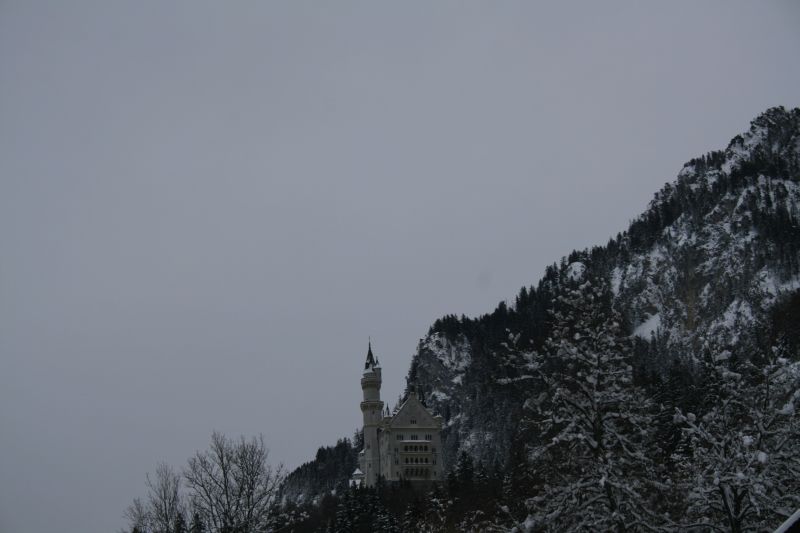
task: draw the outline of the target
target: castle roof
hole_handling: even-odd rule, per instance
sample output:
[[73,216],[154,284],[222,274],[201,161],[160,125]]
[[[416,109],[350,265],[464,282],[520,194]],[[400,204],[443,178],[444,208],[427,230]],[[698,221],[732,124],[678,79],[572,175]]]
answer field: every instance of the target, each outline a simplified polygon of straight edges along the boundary
[[380,366],[377,360],[374,356],[371,347],[371,339],[368,344],[368,351],[364,368],[366,370],[373,367]]
[[[441,417],[435,416],[431,412],[420,400],[416,392],[411,391],[406,399],[389,421],[390,427],[407,427],[414,425],[422,429],[435,429],[441,427]],[[412,419],[416,421],[412,424],[410,421]]]

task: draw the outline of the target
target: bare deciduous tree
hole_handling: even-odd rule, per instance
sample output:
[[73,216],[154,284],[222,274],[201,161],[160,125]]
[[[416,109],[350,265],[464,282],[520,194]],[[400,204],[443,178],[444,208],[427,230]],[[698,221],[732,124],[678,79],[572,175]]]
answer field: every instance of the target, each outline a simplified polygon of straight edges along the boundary
[[178,516],[183,510],[180,495],[180,475],[169,465],[162,463],[157,466],[154,478],[147,474],[148,498],[149,508],[151,516],[151,527],[154,533],[172,533],[172,528]]
[[135,498],[130,506],[126,510],[123,515],[130,522],[130,530],[143,532],[149,530],[150,519],[147,507],[140,498]]
[[131,529],[143,532],[162,533],[171,533],[177,517],[184,511],[180,491],[180,475],[168,464],[162,463],[157,466],[154,476],[146,474],[146,485],[148,489],[147,501],[145,502],[138,498],[134,499],[133,504],[125,511],[124,515],[129,521]]
[[189,461],[184,476],[191,495],[191,503],[195,511],[200,514],[208,527],[213,531],[221,533],[254,533],[268,530],[278,489],[284,477],[283,466],[274,468],[267,463],[268,451],[264,444],[263,436],[247,440],[243,437],[238,440],[229,439],[219,432],[213,432],[210,450],[196,453]]

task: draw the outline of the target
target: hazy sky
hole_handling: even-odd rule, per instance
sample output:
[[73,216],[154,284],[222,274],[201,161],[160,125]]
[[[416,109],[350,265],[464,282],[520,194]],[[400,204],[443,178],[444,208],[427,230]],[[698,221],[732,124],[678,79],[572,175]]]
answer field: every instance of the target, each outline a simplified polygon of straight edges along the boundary
[[447,313],[481,314],[539,278],[545,267],[573,249],[604,242],[644,209],[652,194],[690,158],[721,147],[768,106],[800,106],[800,4],[793,2],[536,3],[532,2],[46,2],[18,0],[0,3],[0,531],[102,533],[125,526],[121,513],[135,496],[144,495],[144,476],[161,460],[180,467],[195,450],[205,448],[214,428],[231,435],[264,433],[274,459],[293,468],[360,425],[359,382],[368,334],[384,367],[384,399],[396,400],[417,342],[435,318]]

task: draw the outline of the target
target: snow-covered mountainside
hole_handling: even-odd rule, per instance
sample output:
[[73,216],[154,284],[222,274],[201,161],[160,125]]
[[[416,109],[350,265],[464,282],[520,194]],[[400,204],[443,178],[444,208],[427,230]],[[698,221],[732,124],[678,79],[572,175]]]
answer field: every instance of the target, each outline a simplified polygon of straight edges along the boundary
[[426,405],[444,418],[442,451],[448,480],[421,499],[412,486],[402,483],[359,492],[346,488],[362,436],[320,450],[316,458],[289,475],[280,492],[289,517],[302,523],[298,531],[353,531],[356,523],[365,531],[599,531],[772,530],[800,506],[800,417],[800,179],[800,109],[772,108],[754,120],[748,132],[734,138],[727,147],[687,162],[674,181],[663,186],[640,216],[604,246],[573,252],[548,268],[537,285],[521,289],[514,301],[478,318],[447,316],[438,319],[419,343],[407,377],[407,392],[415,390]]
[[[686,163],[674,182],[666,184],[655,196],[644,213],[605,246],[573,253],[548,269],[537,287],[524,288],[511,306],[501,303],[493,313],[474,319],[449,316],[436,321],[414,355],[408,379],[409,386],[421,391],[429,405],[445,418],[446,459],[451,466],[462,449],[487,466],[509,461],[524,398],[530,397],[533,381],[526,373],[525,355],[540,349],[552,332],[551,312],[568,283],[587,275],[607,281],[613,293],[613,306],[622,314],[628,334],[635,338],[636,372],[641,381],[664,375],[677,364],[691,374],[698,360],[712,352],[716,358],[750,359],[767,346],[767,338],[782,334],[796,347],[797,333],[793,326],[791,298],[800,286],[800,109],[771,108],[754,120],[748,132],[735,137],[724,150],[713,152]],[[776,320],[775,305],[784,305],[784,312]]]

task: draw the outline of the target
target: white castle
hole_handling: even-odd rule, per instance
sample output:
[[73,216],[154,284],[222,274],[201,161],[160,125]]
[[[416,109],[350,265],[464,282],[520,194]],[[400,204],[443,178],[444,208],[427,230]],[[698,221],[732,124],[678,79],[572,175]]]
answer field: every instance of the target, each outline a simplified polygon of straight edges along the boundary
[[382,380],[380,363],[373,355],[370,342],[361,382],[363,400],[360,405],[363,416],[363,448],[359,453],[359,466],[353,474],[351,482],[361,486],[374,486],[380,477],[387,481],[437,481],[443,479],[443,465],[441,461],[441,439],[442,417],[432,415],[422,403],[415,392],[410,392],[407,398],[392,416],[379,397]]

